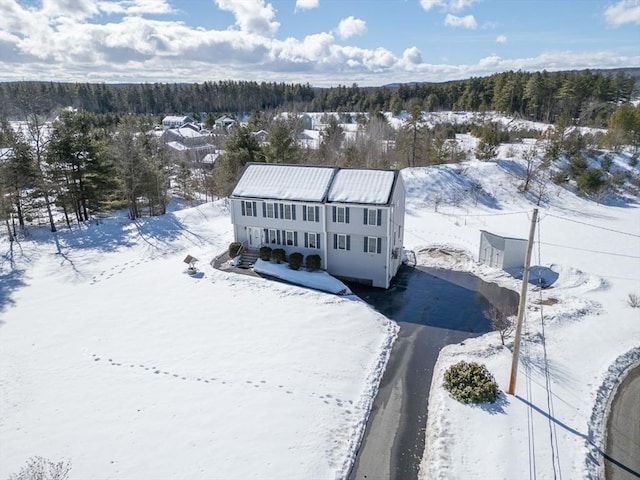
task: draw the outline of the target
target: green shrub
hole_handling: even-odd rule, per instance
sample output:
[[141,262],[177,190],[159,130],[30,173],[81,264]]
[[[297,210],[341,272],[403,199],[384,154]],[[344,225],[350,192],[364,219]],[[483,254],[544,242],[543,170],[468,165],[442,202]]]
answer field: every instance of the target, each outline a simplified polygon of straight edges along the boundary
[[302,264],[303,260],[303,255],[298,252],[294,252],[289,255],[289,267],[294,270],[299,270],[299,269]]
[[261,260],[265,261],[269,261],[271,257],[272,250],[270,247],[266,246],[262,246],[259,250],[259,256]]
[[234,258],[236,257],[241,253],[242,249],[242,244],[239,242],[231,242],[228,247],[228,254],[229,258]]
[[591,194],[597,192],[604,183],[604,179],[602,177],[602,171],[598,169],[592,168],[587,168],[576,180],[579,193],[584,193]]
[[445,372],[444,379],[444,386],[455,399],[465,404],[474,403],[494,403],[498,397],[499,391],[497,384],[494,378],[484,365],[478,363],[462,361],[453,365]]
[[278,264],[284,262],[286,258],[286,254],[285,250],[280,248],[276,248],[271,251],[271,259]]
[[306,256],[306,268],[311,271],[319,270],[321,267],[321,259],[320,255],[314,254]]

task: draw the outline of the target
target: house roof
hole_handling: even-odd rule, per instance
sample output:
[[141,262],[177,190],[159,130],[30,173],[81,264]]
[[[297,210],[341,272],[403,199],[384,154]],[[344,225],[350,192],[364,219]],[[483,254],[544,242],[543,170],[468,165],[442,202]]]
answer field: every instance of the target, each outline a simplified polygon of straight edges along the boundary
[[323,200],[334,172],[334,168],[285,165],[249,164],[245,170],[241,178],[233,191],[232,196],[241,197],[276,199],[319,202]]
[[390,170],[343,169],[339,169],[332,183],[328,196],[328,202],[334,202],[349,203],[382,204],[388,203],[393,188],[395,177],[395,172]]
[[397,171],[387,170],[345,169],[334,167],[322,167],[263,164],[249,164],[232,193],[233,197],[260,198],[320,202],[357,203],[383,205],[389,202],[394,187]]
[[163,118],[162,122],[174,122],[172,123],[181,122],[186,123],[190,121],[190,117],[186,116],[167,116]]

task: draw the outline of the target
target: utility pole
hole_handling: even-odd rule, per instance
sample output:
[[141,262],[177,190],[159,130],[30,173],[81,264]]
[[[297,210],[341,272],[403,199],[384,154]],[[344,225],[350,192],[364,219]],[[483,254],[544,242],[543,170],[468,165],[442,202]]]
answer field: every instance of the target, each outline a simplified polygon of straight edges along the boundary
[[517,316],[517,320],[514,341],[510,381],[507,393],[513,395],[515,391],[517,371],[519,359],[519,353],[522,327],[522,323],[526,306],[526,299],[532,250],[538,212],[538,208],[534,208],[529,235],[525,260],[525,265],[523,274],[521,290]]

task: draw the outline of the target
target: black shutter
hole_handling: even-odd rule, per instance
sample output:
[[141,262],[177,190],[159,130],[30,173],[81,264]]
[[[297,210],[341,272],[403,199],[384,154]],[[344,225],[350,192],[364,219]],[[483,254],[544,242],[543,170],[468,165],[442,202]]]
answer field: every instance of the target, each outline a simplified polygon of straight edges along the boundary
[[319,206],[315,206],[315,220],[316,222],[320,222],[319,215]]
[[368,238],[366,235],[364,238],[364,252],[367,252],[368,250]]
[[338,241],[337,234],[334,234],[334,249],[337,249],[338,247]]
[[378,238],[377,241],[377,253],[380,254],[381,252],[381,238]]
[[294,232],[294,246],[298,247],[298,232]]
[[307,221],[307,206],[305,205],[302,206],[303,212],[303,221]]
[[308,234],[306,231],[304,234],[304,247],[307,248],[308,248],[309,245],[308,240]]
[[267,218],[266,207],[266,202],[264,202],[262,203],[263,211],[263,217]]
[[368,224],[368,209],[364,208],[363,224],[366,225]]
[[253,216],[256,217],[257,217],[257,204],[254,200],[252,203],[253,209]]
[[333,221],[335,224],[336,220],[336,210],[337,210],[335,206],[333,208],[332,206],[333,217]]
[[264,230],[265,238],[265,242],[263,243],[268,244],[269,242],[269,234],[268,229],[265,228]]
[[277,244],[281,244],[281,239],[280,230],[277,230],[276,233],[276,242]]
[[280,207],[280,218],[284,218],[284,206],[281,202]]
[[350,208],[348,207],[346,207],[345,210],[345,223],[349,224],[349,212]]
[[275,203],[273,205],[274,214],[274,218],[278,219],[278,205],[279,204]]
[[296,206],[297,205],[293,204],[291,206],[291,211],[292,219],[295,220],[296,220]]
[[346,238],[346,249],[349,250],[350,250],[350,235],[347,235]]
[[381,226],[382,220],[382,210],[380,209],[378,209],[377,214],[377,225],[380,226]]
[[242,216],[245,216],[246,215],[245,206],[245,202],[243,201],[241,201],[241,212]]

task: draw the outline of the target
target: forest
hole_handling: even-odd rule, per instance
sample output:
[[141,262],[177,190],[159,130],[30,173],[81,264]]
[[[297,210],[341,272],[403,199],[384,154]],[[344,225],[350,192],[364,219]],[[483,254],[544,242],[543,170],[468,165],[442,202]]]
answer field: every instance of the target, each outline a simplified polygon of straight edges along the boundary
[[[594,152],[630,148],[635,168],[640,147],[640,107],[631,102],[638,94],[634,77],[618,71],[614,74],[586,71],[572,72],[510,72],[456,82],[403,85],[376,88],[344,87],[317,89],[307,85],[225,81],[200,84],[147,84],[121,85],[26,82],[0,83],[0,216],[11,241],[30,225],[47,224],[53,232],[61,225],[94,220],[106,212],[126,208],[129,218],[164,214],[171,196],[204,200],[228,196],[247,162],[293,163],[368,168],[400,168],[455,163],[473,158],[483,161],[495,160],[499,144],[545,139],[543,152],[529,151],[522,158],[526,169],[525,192],[537,174],[538,184],[574,182],[580,194],[597,195],[618,184],[633,182],[640,189],[639,177],[623,178],[608,169],[605,155],[598,169],[586,161]],[[176,153],[158,136],[158,125],[165,114],[189,114],[205,124],[211,151],[219,154],[214,164],[203,164],[204,150],[195,155]],[[553,124],[547,132],[508,129],[498,123],[484,120],[483,112],[498,112],[507,116]],[[324,112],[318,148],[304,147],[299,140],[303,130],[299,115],[303,112]],[[425,112],[452,111],[479,112],[475,122],[427,124]],[[214,119],[222,114],[238,117],[249,114],[248,122],[228,130],[212,128]],[[464,151],[455,139],[462,132],[480,139],[474,152]],[[392,126],[384,112],[403,115],[402,127]],[[347,125],[357,126],[355,135],[347,135]],[[259,131],[267,132],[263,141],[254,134]],[[598,127],[583,132],[575,126]]]
[[131,114],[161,117],[167,114],[187,114],[199,118],[204,114],[237,114],[274,110],[296,112],[371,112],[389,111],[395,114],[417,104],[423,111],[496,111],[538,121],[553,122],[558,115],[565,113],[579,125],[604,127],[615,105],[630,101],[636,88],[636,78],[622,71],[615,72],[582,70],[562,72],[537,72],[509,71],[488,76],[441,83],[419,83],[377,87],[339,86],[328,88],[315,88],[309,85],[228,80],[198,84],[165,83],[112,85],[97,83],[15,82],[0,83],[0,115],[10,119],[19,118],[21,109],[15,100],[26,97],[38,99],[43,110],[66,107],[99,114]]

